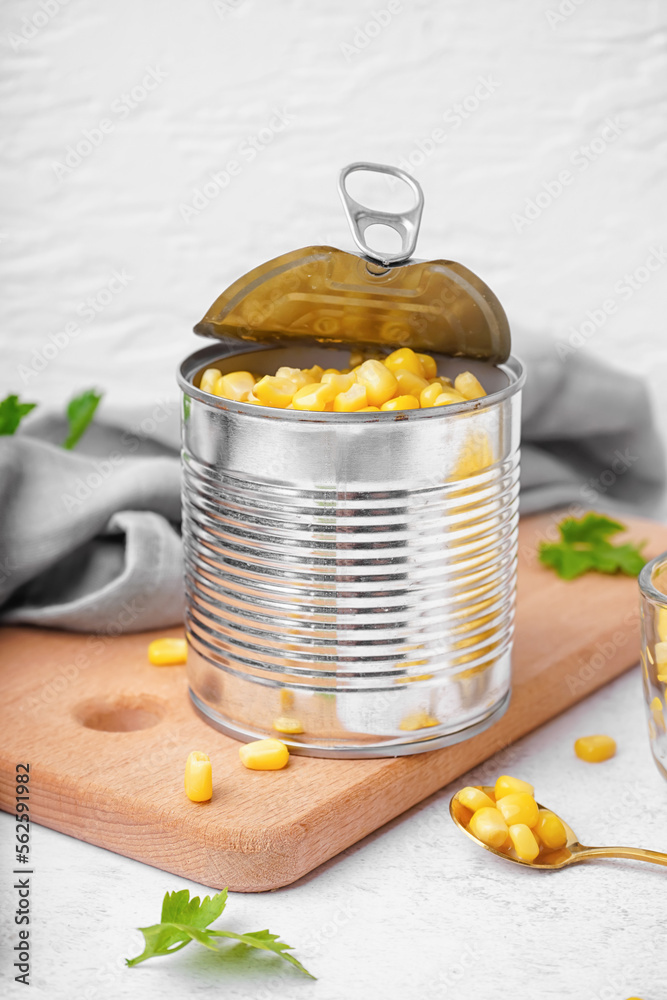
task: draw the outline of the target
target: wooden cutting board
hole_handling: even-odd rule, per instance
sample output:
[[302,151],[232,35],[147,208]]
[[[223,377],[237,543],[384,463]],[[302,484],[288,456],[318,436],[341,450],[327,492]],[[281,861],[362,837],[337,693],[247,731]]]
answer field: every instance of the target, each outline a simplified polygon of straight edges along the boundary
[[[30,813],[33,821],[217,889],[227,886],[233,891],[261,891],[287,885],[574,703],[636,663],[640,646],[637,580],[591,574],[566,584],[537,563],[536,542],[552,533],[560,515],[554,513],[523,519],[520,531],[520,565],[512,702],[506,715],[485,733],[453,747],[409,757],[363,760],[333,760],[293,756],[283,772],[250,772],[239,763],[238,743],[207,726],[190,707],[184,667],[157,668],[147,664],[146,645],[157,633],[112,637],[10,627],[0,631],[0,697],[5,710],[0,740],[0,808],[14,812],[16,763],[30,763]],[[213,761],[214,797],[209,804],[193,804],[185,796],[182,783],[185,759],[192,748],[207,751]],[[649,559],[667,548],[667,526],[633,518],[629,526],[634,539],[650,539],[645,551]]]

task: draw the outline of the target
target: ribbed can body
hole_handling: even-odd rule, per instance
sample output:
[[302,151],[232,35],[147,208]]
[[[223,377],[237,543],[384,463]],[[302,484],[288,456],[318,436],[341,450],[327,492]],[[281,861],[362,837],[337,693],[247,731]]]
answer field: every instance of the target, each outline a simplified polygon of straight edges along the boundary
[[[392,413],[339,414],[280,411],[209,397],[191,385],[198,371],[214,361],[215,347],[190,358],[183,366],[183,534],[185,547],[189,686],[195,705],[211,723],[244,740],[276,735],[301,752],[334,756],[379,756],[418,752],[467,738],[501,714],[508,702],[517,550],[521,367],[514,359],[492,372],[497,392],[464,406]],[[230,351],[225,368],[248,367],[245,347],[243,365]]]

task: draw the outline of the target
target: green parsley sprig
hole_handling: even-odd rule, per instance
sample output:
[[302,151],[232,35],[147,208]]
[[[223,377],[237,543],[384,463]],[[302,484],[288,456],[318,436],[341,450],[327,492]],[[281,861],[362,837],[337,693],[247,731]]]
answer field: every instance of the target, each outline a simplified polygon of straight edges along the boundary
[[4,400],[0,401],[0,435],[13,435],[17,429],[22,419],[32,410],[36,407],[37,403],[23,403],[19,401],[19,397],[14,394],[10,394]]
[[[66,412],[69,428],[69,432],[62,446],[69,451],[78,443],[92,421],[99,403],[103,395],[90,388],[69,401]],[[13,435],[16,431],[23,418],[35,408],[38,404],[21,402],[17,394],[10,394],[4,400],[0,401],[0,435]]]
[[75,397],[68,404],[66,413],[69,425],[69,433],[63,444],[63,448],[72,449],[84,434],[92,420],[98,405],[103,395],[91,389]]
[[310,978],[314,978],[294,956],[288,953],[291,947],[267,930],[239,934],[224,930],[213,930],[208,926],[221,915],[227,903],[227,889],[211,897],[207,896],[200,902],[199,897],[190,898],[188,889],[177,892],[167,893],[164,898],[160,923],[139,929],[145,938],[145,950],[137,957],[125,961],[130,968],[148,959],[171,954],[181,949],[194,940],[224,957],[226,950],[219,947],[221,938],[228,938],[244,945],[273,953],[284,959]]
[[541,543],[539,547],[539,560],[543,565],[552,568],[563,580],[572,580],[591,570],[607,574],[622,573],[636,578],[646,561],[640,550],[647,543],[615,545],[609,539],[615,535],[628,529],[622,523],[591,511],[580,519],[566,518],[558,524],[561,540],[555,543]]

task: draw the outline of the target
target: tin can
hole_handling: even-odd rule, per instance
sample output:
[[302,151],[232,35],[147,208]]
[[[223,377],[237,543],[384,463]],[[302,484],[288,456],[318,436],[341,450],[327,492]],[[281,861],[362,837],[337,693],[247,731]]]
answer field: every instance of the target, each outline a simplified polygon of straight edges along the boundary
[[[464,266],[451,261],[411,262],[424,198],[415,180],[391,167],[355,163],[341,173],[341,193],[361,256],[322,246],[293,251],[250,272],[223,293],[194,330],[221,341],[187,358],[178,375],[183,394],[183,533],[186,567],[188,674],[192,703],[209,723],[241,741],[278,736],[295,752],[328,757],[394,756],[443,747],[473,736],[499,718],[508,705],[517,560],[521,365],[510,353],[509,327],[502,307],[487,285]],[[363,341],[381,353],[403,345],[435,355],[440,376],[473,371],[488,395],[459,404],[403,411],[336,413],[278,409],[220,398],[198,388],[205,368],[272,374],[281,366],[347,368],[349,355],[343,345]],[[394,175],[408,184],[418,200],[403,215],[373,212],[351,198],[344,187],[347,174],[363,168]],[[365,236],[373,223],[392,226],[401,238],[401,252],[374,256]]]
[[302,346],[278,349],[229,347],[224,357],[216,344],[186,359],[179,374],[183,396],[183,531],[186,565],[188,672],[191,697],[200,714],[224,732],[242,740],[279,736],[292,750],[319,756],[387,756],[414,753],[455,743],[487,727],[503,713],[509,700],[517,554],[521,365],[514,357],[498,366],[468,360],[441,362],[448,375],[469,369],[493,391],[473,403],[404,412],[335,414],[273,409],[212,397],[195,387],[204,368],[274,370],[280,365],[344,367],[347,356],[342,350]]

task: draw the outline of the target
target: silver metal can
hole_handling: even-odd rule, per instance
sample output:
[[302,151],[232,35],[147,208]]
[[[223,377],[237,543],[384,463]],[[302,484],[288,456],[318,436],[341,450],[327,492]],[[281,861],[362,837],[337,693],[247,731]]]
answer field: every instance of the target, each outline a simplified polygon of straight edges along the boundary
[[294,343],[287,347],[216,343],[185,360],[178,377],[183,393],[183,533],[186,563],[188,674],[192,702],[209,723],[240,740],[279,737],[295,752],[328,757],[395,756],[438,748],[466,739],[490,725],[505,711],[510,695],[511,657],[517,557],[521,365],[513,356],[499,365],[463,358],[439,358],[439,373],[453,376],[466,369],[477,375],[489,394],[464,404],[416,410],[343,414],[274,409],[211,396],[197,388],[202,370],[211,366],[271,373],[281,365],[346,367],[349,354],[341,348]]

